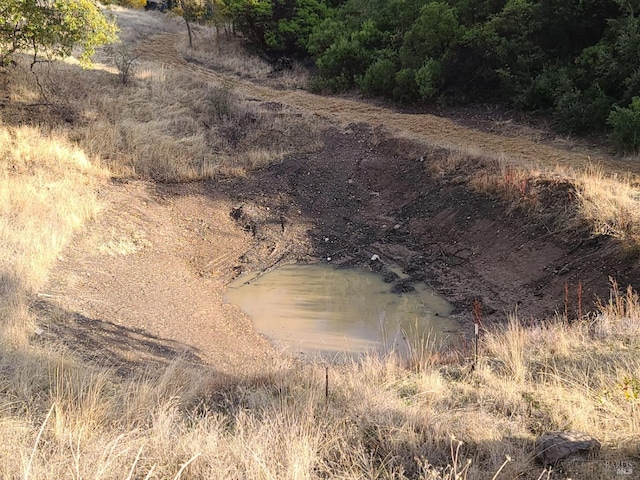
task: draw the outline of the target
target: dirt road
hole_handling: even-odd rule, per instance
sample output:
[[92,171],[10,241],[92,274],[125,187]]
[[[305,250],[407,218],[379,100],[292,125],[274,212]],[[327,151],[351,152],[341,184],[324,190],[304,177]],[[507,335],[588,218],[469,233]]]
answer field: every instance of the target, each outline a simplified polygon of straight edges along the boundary
[[578,168],[594,164],[602,165],[613,172],[627,171],[640,175],[640,163],[632,159],[612,158],[594,148],[559,137],[550,142],[547,137],[540,141],[530,138],[531,132],[523,135],[524,129],[515,128],[506,134],[494,134],[488,131],[466,127],[449,118],[426,114],[414,114],[402,113],[359,99],[316,95],[303,90],[284,90],[261,86],[246,80],[213,71],[185,59],[176,52],[176,46],[182,42],[182,34],[168,33],[155,36],[140,43],[137,49],[142,58],[165,65],[186,70],[208,81],[234,87],[235,92],[256,100],[278,102],[317,114],[331,121],[344,124],[355,123],[364,123],[373,127],[383,127],[392,132],[437,146],[455,150],[469,151],[482,155],[504,159],[508,163],[553,167],[557,165]]

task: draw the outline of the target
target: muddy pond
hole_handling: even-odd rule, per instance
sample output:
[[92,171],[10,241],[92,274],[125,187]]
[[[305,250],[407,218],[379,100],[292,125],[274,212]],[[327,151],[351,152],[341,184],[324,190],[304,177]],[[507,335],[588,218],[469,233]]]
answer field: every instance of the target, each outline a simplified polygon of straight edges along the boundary
[[379,275],[363,269],[340,269],[324,264],[309,265],[286,265],[261,275],[245,275],[228,286],[227,301],[238,306],[251,317],[258,332],[269,338],[277,347],[286,349],[293,354],[315,354],[360,353],[370,351],[383,352],[393,350],[406,353],[409,344],[414,344],[429,335],[438,342],[446,343],[457,336],[459,325],[450,315],[453,306],[422,283],[415,285],[416,291],[402,294],[391,293],[391,286]]

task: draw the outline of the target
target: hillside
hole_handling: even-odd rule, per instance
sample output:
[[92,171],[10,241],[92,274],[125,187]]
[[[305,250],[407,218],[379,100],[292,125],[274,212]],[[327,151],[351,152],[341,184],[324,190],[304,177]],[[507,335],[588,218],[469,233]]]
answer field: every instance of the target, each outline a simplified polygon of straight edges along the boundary
[[[301,89],[307,80],[302,70],[278,72],[242,52],[237,43],[204,28],[196,30],[196,49],[188,49],[182,23],[158,13],[115,8],[123,44],[100,52],[92,69],[85,72],[72,62],[36,67],[48,101],[43,103],[33,76],[25,66],[0,73],[5,94],[0,111],[3,210],[2,317],[2,436],[10,440],[0,449],[0,472],[11,478],[493,478],[543,478],[611,478],[612,465],[639,469],[638,300],[634,291],[616,290],[608,303],[613,278],[622,286],[640,284],[637,162],[507,119],[484,119],[474,128],[464,118],[402,112],[355,97],[318,96]],[[453,303],[465,330],[472,331],[471,303],[481,300],[484,323],[481,362],[473,368],[468,334],[455,349],[440,349],[431,344],[411,346],[412,357],[341,358],[329,367],[329,397],[325,397],[325,363],[287,357],[254,331],[250,319],[224,300],[225,285],[240,274],[297,262],[369,267],[372,255],[380,256],[383,273],[400,266],[412,282],[426,281]],[[534,439],[548,430],[581,430],[596,436],[604,444],[599,457],[562,466],[548,476],[532,457]],[[134,60],[132,77],[124,84],[113,62],[120,54]]]

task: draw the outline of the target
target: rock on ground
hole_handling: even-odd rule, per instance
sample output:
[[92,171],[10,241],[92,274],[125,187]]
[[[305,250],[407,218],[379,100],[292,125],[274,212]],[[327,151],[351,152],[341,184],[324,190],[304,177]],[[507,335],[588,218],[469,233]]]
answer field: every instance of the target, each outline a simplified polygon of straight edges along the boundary
[[575,455],[582,455],[599,450],[601,446],[600,442],[592,436],[579,432],[571,431],[566,432],[553,432],[545,434],[538,438],[536,442],[536,458],[546,465],[553,464],[566,459]]

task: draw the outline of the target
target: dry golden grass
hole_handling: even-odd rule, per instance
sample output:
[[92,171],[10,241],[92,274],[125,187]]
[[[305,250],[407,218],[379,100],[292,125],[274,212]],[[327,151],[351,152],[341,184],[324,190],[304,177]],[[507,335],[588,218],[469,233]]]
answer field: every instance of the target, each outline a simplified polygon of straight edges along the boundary
[[243,43],[226,32],[208,27],[197,27],[195,31],[193,47],[189,47],[186,39],[178,46],[177,51],[188,61],[203,65],[213,70],[227,73],[257,83],[283,89],[306,89],[310,79],[310,71],[297,61],[292,61],[290,67],[277,71],[272,64],[261,58],[248,52]]
[[580,214],[593,225],[594,231],[601,234],[611,235],[636,242],[640,242],[640,183],[629,175],[606,175],[601,168],[593,165],[576,178],[576,192],[580,207]]
[[70,143],[62,132],[42,130],[36,127],[22,126],[13,127],[0,123],[0,316],[6,329],[6,341],[24,343],[26,330],[23,325],[28,319],[25,294],[35,292],[44,279],[52,263],[73,233],[89,219],[95,216],[99,207],[96,197],[98,187],[106,178],[106,171],[93,165],[85,153]]
[[499,198],[506,202],[511,210],[520,209],[532,214],[550,230],[558,232],[575,229],[587,229],[594,235],[608,235],[619,239],[632,250],[636,251],[640,243],[640,181],[631,174],[608,174],[601,166],[591,165],[583,169],[562,167],[549,168],[538,165],[515,164],[503,156],[492,156],[471,148],[460,146],[443,147],[430,145],[423,147],[424,157],[430,159],[429,167],[435,176],[449,177],[467,184],[472,188]]
[[192,78],[189,74],[146,64],[139,65],[130,85],[122,85],[109,69],[83,72],[72,65],[64,64],[48,73],[49,96],[56,99],[75,120],[70,136],[91,156],[95,156],[117,176],[142,176],[163,181],[189,181],[213,178],[220,175],[237,174],[279,160],[289,153],[317,149],[321,143],[321,122],[312,115],[285,108],[275,111],[257,102],[241,99],[231,88],[217,86]]
[[[542,326],[525,327],[514,318],[509,325],[482,338],[480,362],[473,372],[466,360],[458,364],[410,365],[396,356],[349,359],[329,367],[329,397],[325,398],[325,365],[284,360],[259,372],[243,373],[225,378],[211,369],[176,362],[164,371],[122,378],[106,368],[81,364],[72,358],[37,350],[24,350],[0,355],[0,367],[7,372],[0,386],[3,420],[0,425],[4,441],[0,447],[0,469],[6,478],[193,478],[197,479],[392,478],[488,479],[502,468],[501,478],[537,479],[544,468],[531,459],[535,436],[547,431],[573,429],[589,432],[603,442],[603,452],[592,460],[564,465],[567,478],[613,479],[610,465],[627,463],[635,468],[638,451],[640,370],[638,337],[620,333],[608,334],[599,327],[622,301],[626,312],[638,312],[637,299],[619,298],[588,322],[570,324],[560,321]],[[638,326],[640,317],[629,319]]]

